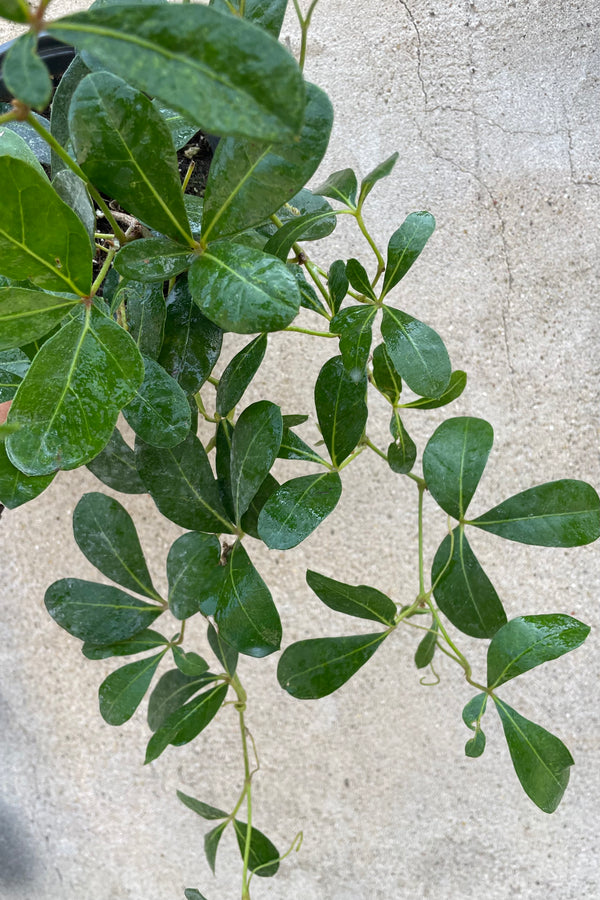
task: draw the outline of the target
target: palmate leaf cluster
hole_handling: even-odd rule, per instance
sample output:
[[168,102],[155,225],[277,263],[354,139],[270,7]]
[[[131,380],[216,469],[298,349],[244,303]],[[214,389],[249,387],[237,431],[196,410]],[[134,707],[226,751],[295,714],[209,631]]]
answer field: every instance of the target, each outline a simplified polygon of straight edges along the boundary
[[[43,115],[51,96],[48,74],[36,53],[36,28],[16,40],[4,62],[4,80],[19,102],[17,124],[6,107],[0,150],[0,401],[12,401],[0,444],[0,501],[11,510],[45,491],[58,471],[86,465],[110,490],[151,496],[160,514],[187,531],[172,544],[166,562],[168,594],[164,599],[153,586],[134,523],[119,501],[99,491],[83,495],[73,515],[74,536],[83,554],[118,587],[67,577],[49,586],[44,602],[53,620],[80,641],[86,659],[137,657],[113,671],[100,685],[100,714],[113,726],[128,721],[149,692],[147,762],[196,738],[222,710],[234,690],[240,711],[245,702],[237,670],[239,654],[259,658],[280,651],[284,638],[278,608],[253,559],[253,539],[277,550],[290,550],[311,535],[336,508],[344,485],[340,472],[357,454],[374,450],[387,462],[390,477],[407,476],[454,521],[431,562],[431,587],[405,608],[373,586],[346,584],[327,573],[307,572],[307,585],[326,607],[368,623],[368,633],[317,637],[286,646],[278,663],[278,682],[293,698],[318,699],[342,687],[409,618],[428,622],[414,658],[418,670],[434,665],[436,650],[446,641],[478,692],[463,710],[464,721],[474,732],[465,753],[479,757],[486,745],[481,723],[490,698],[498,711],[517,776],[533,803],[551,813],[562,799],[573,760],[561,741],[508,706],[496,693],[504,683],[579,646],[590,629],[576,619],[554,612],[508,620],[501,600],[468,540],[480,529],[512,541],[548,547],[576,547],[598,539],[600,504],[593,487],[572,479],[532,486],[475,515],[468,512],[492,449],[493,427],[481,418],[454,416],[438,427],[422,451],[422,477],[414,472],[419,452],[409,433],[410,417],[454,402],[466,388],[466,372],[453,370],[443,339],[417,315],[409,296],[395,290],[424,249],[436,225],[430,212],[414,211],[391,233],[384,258],[365,228],[362,208],[379,181],[393,173],[397,152],[361,180],[347,168],[308,188],[327,148],[334,113],[325,92],[304,80],[301,69],[278,41],[286,0],[247,0],[242,17],[236,4],[222,0],[206,5],[96,3],[91,10],[46,23],[47,31],[79,51],[52,99],[49,122]],[[337,346],[315,377],[314,407],[323,442],[313,447],[298,432],[308,416],[287,414],[267,397],[244,406],[244,395],[278,333],[298,321]],[[181,793],[182,802],[203,818],[219,822],[205,837],[206,854],[213,870],[220,837],[231,824],[247,870],[266,877],[276,873],[281,855],[264,834],[224,811]],[[371,246],[369,260],[338,259],[325,271],[310,261],[305,244],[331,234],[340,215],[351,215]],[[184,193],[175,154],[199,128],[219,137],[203,199]],[[469,638],[489,640],[487,682],[480,684],[446,630],[447,623]],[[376,391],[389,403],[391,443],[381,451],[368,439],[369,399]],[[101,197],[115,201],[135,227],[104,240],[96,231],[101,215],[111,215]],[[185,621],[204,616],[212,664],[186,645]],[[250,336],[243,347],[214,378],[227,331]],[[19,0],[0,0],[0,15],[27,24],[31,14]],[[120,412],[137,437],[131,448],[116,426]],[[271,472],[282,459],[296,470],[283,484]],[[51,146],[49,175],[38,159],[40,137]],[[207,444],[198,437],[199,414],[215,429]],[[93,257],[100,259],[101,273],[93,277]]]

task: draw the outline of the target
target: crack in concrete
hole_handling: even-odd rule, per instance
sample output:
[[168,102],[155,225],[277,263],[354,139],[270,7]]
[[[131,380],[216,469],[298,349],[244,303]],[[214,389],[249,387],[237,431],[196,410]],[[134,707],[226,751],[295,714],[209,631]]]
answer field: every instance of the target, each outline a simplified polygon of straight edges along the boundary
[[591,179],[583,180],[576,177],[575,166],[573,159],[574,147],[572,131],[566,106],[563,101],[563,112],[565,123],[565,128],[564,132],[567,138],[567,152],[570,174],[570,180],[573,185],[580,187],[600,187],[600,183]]
[[427,110],[429,100],[426,85],[422,75],[422,44],[420,30],[413,14],[408,4],[407,0],[398,0],[405,10],[416,35],[417,69],[417,75],[423,95],[425,103],[425,109]]

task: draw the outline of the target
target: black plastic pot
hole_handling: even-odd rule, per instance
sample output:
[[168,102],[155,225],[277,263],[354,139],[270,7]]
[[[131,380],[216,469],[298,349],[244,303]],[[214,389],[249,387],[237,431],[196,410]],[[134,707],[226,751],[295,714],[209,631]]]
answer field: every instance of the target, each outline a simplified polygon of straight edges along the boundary
[[[74,48],[59,42],[50,35],[41,32],[38,43],[38,54],[44,61],[53,79],[62,76],[75,56]],[[13,98],[0,74],[0,102],[10,102]],[[0,67],[5,55],[15,40],[11,40],[0,46]]]

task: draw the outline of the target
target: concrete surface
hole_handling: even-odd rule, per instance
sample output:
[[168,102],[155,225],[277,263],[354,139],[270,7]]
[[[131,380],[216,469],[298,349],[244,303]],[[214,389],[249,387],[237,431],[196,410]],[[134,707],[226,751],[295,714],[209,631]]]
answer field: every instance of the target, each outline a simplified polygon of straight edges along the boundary
[[[592,0],[469,3],[464,0],[329,0],[317,9],[306,68],[308,77],[327,89],[337,110],[334,135],[321,175],[349,165],[361,175],[398,148],[401,158],[393,175],[375,189],[368,210],[368,223],[382,245],[408,212],[428,207],[439,226],[420,262],[394,294],[398,304],[440,330],[455,366],[469,370],[468,392],[449,410],[411,416],[407,427],[422,444],[445,415],[478,414],[493,422],[497,441],[475,504],[477,511],[533,484],[559,477],[580,477],[599,485],[598,433],[599,364],[599,6]],[[342,691],[318,703],[300,703],[284,695],[275,682],[276,659],[244,662],[242,673],[250,694],[248,719],[260,751],[261,772],[256,781],[255,820],[283,849],[302,828],[305,843],[274,879],[253,882],[255,900],[507,900],[591,900],[600,896],[599,876],[598,548],[558,551],[524,547],[481,534],[474,543],[510,615],[564,610],[595,628],[585,647],[506,686],[506,700],[565,739],[577,762],[563,804],[552,817],[537,810],[519,788],[495,717],[487,721],[488,749],[480,760],[466,760],[460,711],[470,694],[449,661],[440,663],[441,685],[422,688],[412,662],[413,635],[399,634]],[[146,731],[142,715],[119,730],[103,724],[96,709],[96,689],[113,664],[82,660],[77,643],[53,624],[42,607],[45,586],[66,575],[95,576],[72,542],[70,516],[81,491],[103,489],[87,471],[61,475],[40,499],[2,518],[2,618],[0,896],[6,900],[177,900],[186,886],[197,887],[211,900],[239,898],[237,849],[225,838],[214,880],[202,856],[203,822],[177,804],[176,787],[219,806],[232,800],[242,773],[234,719],[225,714],[194,745],[170,749],[152,766],[142,767]],[[303,582],[306,567],[378,587],[404,602],[415,593],[416,492],[363,458],[346,471],[343,502],[326,525],[300,548],[287,554],[251,549],[281,608],[285,640],[352,631],[352,624],[320,606]],[[329,351],[300,336],[289,341],[271,339],[267,367],[249,400],[269,383],[269,396],[289,413],[312,408],[312,389],[303,379],[308,360],[317,368]],[[149,499],[121,498],[135,518],[156,582],[164,585],[164,559],[177,528],[164,528]],[[361,238],[343,227],[322,247],[321,261],[365,253]],[[432,514],[426,545],[433,552],[445,526]],[[373,434],[384,440],[386,409],[375,403]],[[483,647],[463,637],[476,664],[483,663]],[[298,46],[291,18],[283,31]],[[2,38],[18,31],[3,23]]]

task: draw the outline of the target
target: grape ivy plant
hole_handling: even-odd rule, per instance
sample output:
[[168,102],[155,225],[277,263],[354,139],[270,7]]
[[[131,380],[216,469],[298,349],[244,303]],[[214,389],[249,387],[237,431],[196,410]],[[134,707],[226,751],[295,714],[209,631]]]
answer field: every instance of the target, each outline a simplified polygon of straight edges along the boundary
[[[14,98],[0,113],[0,402],[11,401],[0,442],[0,501],[10,510],[40,495],[59,471],[86,466],[114,492],[151,495],[159,514],[186,530],[168,551],[166,597],[152,583],[134,524],[124,505],[100,490],[83,495],[73,514],[74,537],[83,554],[114,586],[67,576],[49,586],[44,603],[55,622],[78,640],[87,659],[136,657],[118,666],[99,686],[100,715],[113,726],[127,722],[149,692],[147,763],[197,738],[216,716],[237,719],[244,769],[239,795],[232,809],[179,793],[182,803],[208,823],[203,845],[212,870],[225,831],[234,833],[241,853],[241,898],[248,900],[252,876],[272,877],[300,838],[282,853],[257,827],[252,795],[256,749],[248,729],[242,658],[280,653],[277,675],[280,687],[299,700],[322,698],[339,688],[405,627],[420,629],[416,668],[434,667],[437,652],[452,658],[474,692],[462,715],[471,733],[464,752],[478,758],[485,750],[484,718],[492,707],[499,715],[517,777],[533,804],[551,814],[562,800],[573,759],[560,739],[509,706],[501,696],[504,683],[581,645],[589,626],[555,609],[508,620],[501,600],[470,544],[470,534],[483,530],[506,540],[549,547],[574,547],[595,541],[600,535],[600,500],[592,486],[570,478],[532,486],[475,515],[469,511],[493,444],[492,425],[480,418],[452,415],[435,430],[420,454],[410,435],[411,418],[453,403],[466,388],[466,372],[453,369],[443,341],[396,288],[420,255],[436,225],[431,213],[414,211],[391,232],[386,250],[377,246],[366,224],[369,194],[395,167],[397,152],[361,180],[348,168],[307,189],[326,151],[333,113],[327,94],[302,78],[307,32],[317,0],[305,10],[293,0],[302,36],[298,62],[278,40],[288,0],[213,0],[209,5],[98,1],[89,10],[51,21],[45,0],[32,8],[23,0],[0,0],[0,15],[27,28],[4,57],[3,79]],[[340,633],[286,644],[277,607],[253,560],[256,540],[279,550],[294,548],[333,512],[343,490],[343,470],[361,453],[385,459],[390,477],[412,480],[419,526],[419,593],[404,607],[373,585],[346,584],[330,572],[307,571],[307,588],[340,616]],[[308,415],[285,414],[269,397],[244,405],[244,395],[273,341],[284,331],[306,332],[331,346],[331,356],[315,375],[314,404],[322,441],[312,447],[300,434]],[[306,247],[332,233],[340,215],[351,218],[365,239],[365,259],[338,259],[326,271]],[[194,161],[181,178],[176,155],[199,129],[218,138],[203,197],[186,192]],[[42,30],[77,50],[56,90],[36,48]],[[448,530],[431,562],[424,557],[423,499],[429,491]],[[369,399],[376,391],[389,405],[389,446],[378,446],[368,437]],[[488,641],[486,673],[474,673],[457,634]],[[217,379],[212,375],[226,331],[250,336]],[[193,615],[205,619],[207,642],[202,649],[188,644],[186,623]],[[280,484],[270,471],[277,459],[290,461],[291,478]],[[344,636],[344,616],[364,620],[364,633]],[[120,412],[136,435],[134,449],[127,444],[117,426]],[[198,438],[199,416],[213,431],[207,443]],[[49,149],[49,165],[41,166],[39,147]],[[200,890],[188,888],[187,900],[202,900]]]

